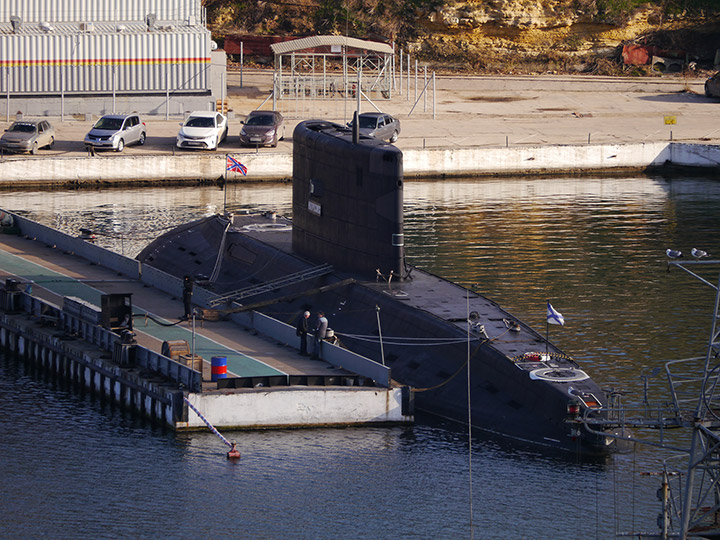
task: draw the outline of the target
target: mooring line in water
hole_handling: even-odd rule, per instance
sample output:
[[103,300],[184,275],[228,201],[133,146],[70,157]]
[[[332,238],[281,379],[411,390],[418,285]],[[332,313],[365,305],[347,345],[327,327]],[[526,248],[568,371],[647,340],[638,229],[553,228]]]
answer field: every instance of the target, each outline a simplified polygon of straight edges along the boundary
[[187,404],[200,418],[207,425],[209,429],[219,437],[228,447],[232,447],[232,444],[214,427],[186,397],[182,397]]
[[472,413],[471,390],[471,369],[470,365],[471,353],[471,348],[469,295],[469,291],[466,295],[468,317],[467,336],[467,359],[466,363],[467,369],[467,396],[468,418],[468,456],[469,478],[469,512],[470,540],[474,539],[473,522],[473,492],[472,469]]

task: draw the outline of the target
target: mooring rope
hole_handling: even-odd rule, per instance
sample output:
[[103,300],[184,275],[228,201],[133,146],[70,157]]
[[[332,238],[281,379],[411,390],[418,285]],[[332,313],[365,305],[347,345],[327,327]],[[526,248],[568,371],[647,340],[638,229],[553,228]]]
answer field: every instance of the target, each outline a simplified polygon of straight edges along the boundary
[[211,424],[200,412],[186,397],[182,397],[187,404],[200,418],[207,425],[209,429],[221,439],[228,447],[232,447],[232,444]]

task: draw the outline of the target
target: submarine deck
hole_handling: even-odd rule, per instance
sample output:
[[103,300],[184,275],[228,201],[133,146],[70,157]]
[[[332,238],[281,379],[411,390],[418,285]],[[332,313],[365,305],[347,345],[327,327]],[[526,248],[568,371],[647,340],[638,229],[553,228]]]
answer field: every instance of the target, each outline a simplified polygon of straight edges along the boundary
[[[456,325],[459,332],[466,333],[468,317],[471,322],[470,334],[472,339],[488,339],[496,349],[511,358],[518,357],[518,366],[530,370],[546,366],[531,362],[526,366],[522,366],[522,355],[546,349],[546,341],[541,335],[505,310],[492,300],[441,277],[413,268],[411,278],[402,281],[386,276],[374,276],[359,280],[364,286],[385,294],[402,303],[429,313],[442,320]],[[297,256],[292,249],[292,225],[290,220],[270,214],[262,215],[233,215],[233,228],[241,233],[290,255]],[[558,357],[548,367],[577,367],[575,363],[566,359],[564,355],[549,342],[547,349]]]

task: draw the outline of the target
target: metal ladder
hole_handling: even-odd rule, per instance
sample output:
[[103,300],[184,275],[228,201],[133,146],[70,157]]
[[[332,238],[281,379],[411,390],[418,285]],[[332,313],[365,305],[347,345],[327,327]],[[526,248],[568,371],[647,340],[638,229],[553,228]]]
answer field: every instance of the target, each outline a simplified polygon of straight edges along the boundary
[[233,291],[218,297],[208,302],[211,307],[216,307],[222,304],[234,302],[266,292],[268,292],[282,288],[286,286],[326,275],[333,271],[332,265],[328,264],[324,264],[312,268],[291,274],[264,283],[259,285]]

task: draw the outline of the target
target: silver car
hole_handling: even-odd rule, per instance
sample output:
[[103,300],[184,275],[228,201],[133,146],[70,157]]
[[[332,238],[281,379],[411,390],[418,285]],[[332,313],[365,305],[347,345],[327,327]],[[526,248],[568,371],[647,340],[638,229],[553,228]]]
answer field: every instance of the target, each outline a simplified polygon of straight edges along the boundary
[[720,97],[720,72],[707,79],[704,86],[705,94],[708,97]]
[[110,149],[121,153],[126,145],[135,144],[144,145],[146,138],[146,124],[142,122],[137,114],[120,114],[118,115],[106,115],[101,118],[97,122],[86,136],[84,140],[86,147],[96,149]]
[[55,140],[55,131],[51,124],[45,120],[24,120],[14,122],[0,139],[0,149],[13,152],[28,152],[32,154],[36,154],[39,148],[52,148]]
[[[387,140],[392,143],[397,141],[400,131],[400,121],[388,114],[382,113],[372,112],[370,113],[361,113],[359,116],[359,130],[361,134],[371,136],[378,139]],[[354,123],[352,121],[347,125],[352,128]]]

